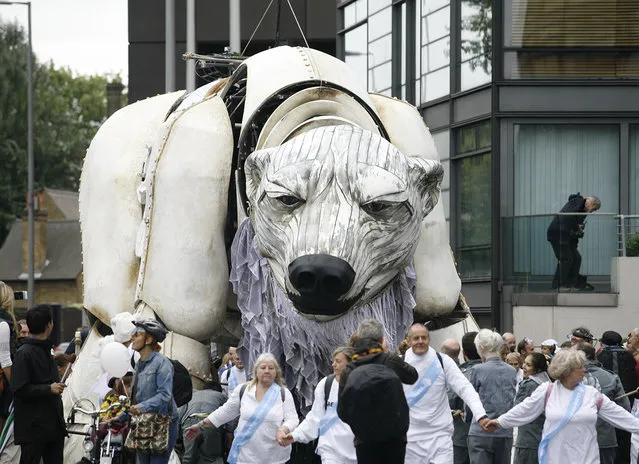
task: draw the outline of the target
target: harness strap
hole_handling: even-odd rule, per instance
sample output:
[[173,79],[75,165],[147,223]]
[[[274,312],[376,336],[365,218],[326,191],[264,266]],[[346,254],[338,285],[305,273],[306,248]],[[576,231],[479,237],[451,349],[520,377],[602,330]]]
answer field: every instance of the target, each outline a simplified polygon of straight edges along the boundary
[[[240,403],[241,403],[243,397],[248,384],[249,383],[244,383],[241,388],[239,393]],[[284,402],[285,402],[285,389],[283,388],[280,389],[280,393],[281,401]]]

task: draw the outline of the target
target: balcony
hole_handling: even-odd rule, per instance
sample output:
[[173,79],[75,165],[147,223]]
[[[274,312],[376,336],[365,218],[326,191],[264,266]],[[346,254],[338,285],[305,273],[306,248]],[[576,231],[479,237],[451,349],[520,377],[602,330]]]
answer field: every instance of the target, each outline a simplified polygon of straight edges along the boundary
[[[556,216],[575,216],[574,212],[553,214],[507,217],[502,219],[502,285],[512,286],[515,294],[533,293],[540,294],[555,294],[560,292],[553,283],[557,261],[551,245],[547,240],[547,228]],[[629,250],[634,252],[633,242],[639,238],[639,215],[627,216],[610,213],[593,213],[586,216],[584,236],[579,242],[578,248],[582,258],[580,273],[593,288],[570,293],[606,294],[615,293],[611,279],[614,258],[627,255]]]
[[579,245],[582,262],[580,272],[594,288],[590,290],[564,292],[551,288],[557,261],[551,246],[546,239],[546,229],[556,214],[503,218],[502,278],[503,283],[502,304],[515,332],[540,340],[550,337],[559,340],[575,326],[585,325],[598,334],[606,330],[614,330],[625,334],[628,327],[635,327],[637,316],[636,302],[639,298],[639,287],[636,282],[636,277],[639,273],[639,258],[633,256],[639,256],[639,216],[626,216],[602,213],[594,213],[587,216],[585,234]]

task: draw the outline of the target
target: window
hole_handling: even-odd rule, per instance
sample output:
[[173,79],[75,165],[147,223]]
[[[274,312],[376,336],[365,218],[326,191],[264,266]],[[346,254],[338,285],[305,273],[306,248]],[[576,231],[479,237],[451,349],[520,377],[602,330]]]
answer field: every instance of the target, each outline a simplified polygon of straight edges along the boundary
[[360,22],[366,20],[367,14],[367,7],[366,0],[358,0],[342,8],[342,24],[341,22],[342,29],[347,29]]
[[361,82],[367,84],[368,57],[367,44],[367,24],[363,24],[343,34],[344,51],[344,62],[351,67],[356,73]]
[[461,87],[462,91],[490,82],[492,73],[492,0],[462,0],[461,5],[461,62],[460,67]]
[[392,1],[393,0],[369,0],[368,9],[369,16],[376,12],[381,10],[391,5]]
[[400,99],[407,100],[407,68],[407,38],[408,40],[407,31],[407,6],[404,1],[400,6],[401,41],[400,39],[401,47],[400,54],[397,65],[400,67]]
[[639,28],[637,24],[637,2],[630,0],[506,0],[504,73],[507,78],[518,79],[537,78],[639,78]]
[[491,125],[489,121],[461,128],[457,134],[457,151],[455,163],[457,178],[457,227],[456,256],[462,279],[491,277],[491,160]]
[[418,105],[450,94],[450,2],[446,0],[422,0],[417,4],[416,27],[416,41],[417,49],[416,63],[418,71],[415,86]]
[[448,130],[443,131],[432,134],[433,138],[439,157],[440,162],[444,169],[444,177],[441,186],[441,195],[440,200],[444,208],[445,217],[448,223],[450,212],[450,206],[449,202],[450,194],[450,164],[449,160],[450,144],[450,134]]
[[[553,217],[552,213],[560,210],[572,193],[593,194],[601,199],[601,212],[619,212],[619,127],[614,125],[535,124],[514,125],[515,142],[513,159],[514,173],[514,213],[516,223],[513,223],[513,272],[533,276],[552,276],[555,270],[556,259],[546,237],[546,230]],[[604,216],[592,216],[587,219],[586,234],[578,245],[582,258],[581,273],[590,276],[607,276],[610,272],[610,258],[617,254],[616,219]]]
[[340,8],[342,30],[338,33],[342,37],[343,51],[343,57],[346,64],[353,68],[361,82],[371,91],[390,95],[392,90],[392,78],[393,74],[392,57],[393,50],[392,31],[392,0],[358,0]]
[[368,5],[367,0],[358,0],[338,9],[339,13],[341,30],[337,33],[341,38],[342,51],[342,56],[345,63],[354,70],[359,80],[363,85],[367,85],[368,79],[369,54],[367,49],[368,41],[368,25],[367,21],[368,11]]
[[[375,92],[390,94],[392,83],[392,8],[389,6],[372,14],[368,19],[368,90]],[[390,5],[389,1],[383,2]],[[373,6],[369,4],[369,9]],[[380,1],[375,2],[379,5]]]

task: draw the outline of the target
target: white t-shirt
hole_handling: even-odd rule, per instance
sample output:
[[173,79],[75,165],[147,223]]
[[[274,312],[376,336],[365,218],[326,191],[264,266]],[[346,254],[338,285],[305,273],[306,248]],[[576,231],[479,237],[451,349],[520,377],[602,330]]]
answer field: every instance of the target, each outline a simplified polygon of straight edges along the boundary
[[[338,419],[319,439],[316,452],[325,461],[332,457],[334,461],[345,462],[356,461],[357,459],[354,444],[354,437],[353,433],[348,425]],[[325,401],[325,388],[326,378],[324,378],[318,384],[315,390],[313,406],[311,410],[303,421],[291,434],[296,442],[307,443],[317,438],[319,434],[319,423],[326,414]],[[337,402],[339,389],[339,383],[334,378],[328,397],[328,407],[331,408],[333,404]]]
[[10,349],[10,329],[9,325],[6,321],[0,322],[0,368],[7,368],[12,366],[12,363]]
[[[284,403],[279,395],[274,404],[263,421],[249,440],[241,449],[237,462],[239,464],[253,464],[263,462],[267,456],[269,464],[285,464],[290,458],[291,446],[281,447],[276,440],[277,429],[281,426],[285,426],[292,432],[298,426],[299,422],[293,398],[289,390],[284,388],[285,394]],[[210,414],[208,418],[216,428],[239,417],[239,422],[236,434],[246,426],[247,422],[259,405],[255,395],[256,386],[247,386],[240,403],[240,391],[243,385],[239,385],[233,392],[225,404]]]
[[[407,442],[426,441],[433,441],[440,437],[450,437],[452,447],[453,421],[447,395],[447,385],[466,403],[471,410],[475,421],[486,414],[478,394],[453,360],[448,355],[441,355],[443,367],[440,371],[438,376],[430,388],[419,401],[410,408],[410,424],[407,436]],[[434,349],[430,348],[424,355],[416,355],[410,348],[405,355],[405,361],[416,369],[420,377],[427,371],[433,362],[439,364],[439,360]],[[404,384],[404,390],[407,395],[414,389],[417,384],[409,385]]]
[[[639,420],[625,410],[590,386],[586,386],[582,405],[567,424],[549,441],[547,450],[548,464],[598,464],[600,461],[597,441],[596,424],[598,418],[602,419],[616,427],[635,433],[639,432]],[[546,395],[549,383],[545,382],[536,389],[530,396],[509,411],[498,418],[499,424],[506,429],[527,424],[544,412],[546,417],[543,429],[542,439],[557,427],[565,415],[574,392],[566,388],[560,382],[556,381],[546,403]],[[597,405],[601,398],[602,403],[598,410]]]

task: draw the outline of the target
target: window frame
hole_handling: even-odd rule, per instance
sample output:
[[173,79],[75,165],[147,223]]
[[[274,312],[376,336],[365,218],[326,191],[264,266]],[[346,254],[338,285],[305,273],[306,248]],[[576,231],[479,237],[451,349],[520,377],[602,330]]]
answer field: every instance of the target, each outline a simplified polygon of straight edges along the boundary
[[[513,41],[512,27],[513,21],[513,0],[505,0],[502,4],[499,21],[501,32],[498,38],[501,42],[498,60],[493,59],[493,75],[497,70],[498,65],[501,79],[508,82],[517,83],[532,82],[540,85],[547,81],[576,82],[582,83],[592,82],[598,85],[619,81],[626,83],[639,82],[639,75],[635,77],[581,77],[569,76],[563,77],[559,76],[547,77],[523,77],[519,78],[507,77],[508,73],[506,68],[507,62],[506,57],[508,53],[545,53],[563,56],[580,53],[599,53],[612,55],[620,53],[637,53],[638,46],[599,46],[595,45],[589,46],[534,46],[512,45]],[[493,25],[496,24],[496,19],[493,11]],[[496,57],[495,50],[493,50],[493,57]]]
[[[490,282],[494,274],[492,267],[492,258],[494,246],[493,239],[493,227],[492,210],[488,210],[491,216],[489,220],[491,231],[489,244],[464,246],[462,242],[460,217],[461,213],[461,161],[470,158],[489,154],[491,162],[490,173],[490,185],[488,189],[491,205],[493,200],[492,196],[493,172],[492,165],[494,161],[493,148],[495,144],[491,136],[491,145],[461,153],[461,131],[466,128],[475,127],[488,123],[490,124],[490,131],[492,135],[492,121],[489,117],[462,125],[451,128],[452,138],[452,149],[450,155],[451,183],[451,199],[454,203],[454,211],[451,207],[451,225],[453,232],[451,245],[454,251],[455,258],[458,264],[458,269],[462,282]],[[468,277],[464,277],[462,257],[464,251],[477,251],[480,250],[490,250],[490,259],[487,264],[490,269],[490,275]]]

